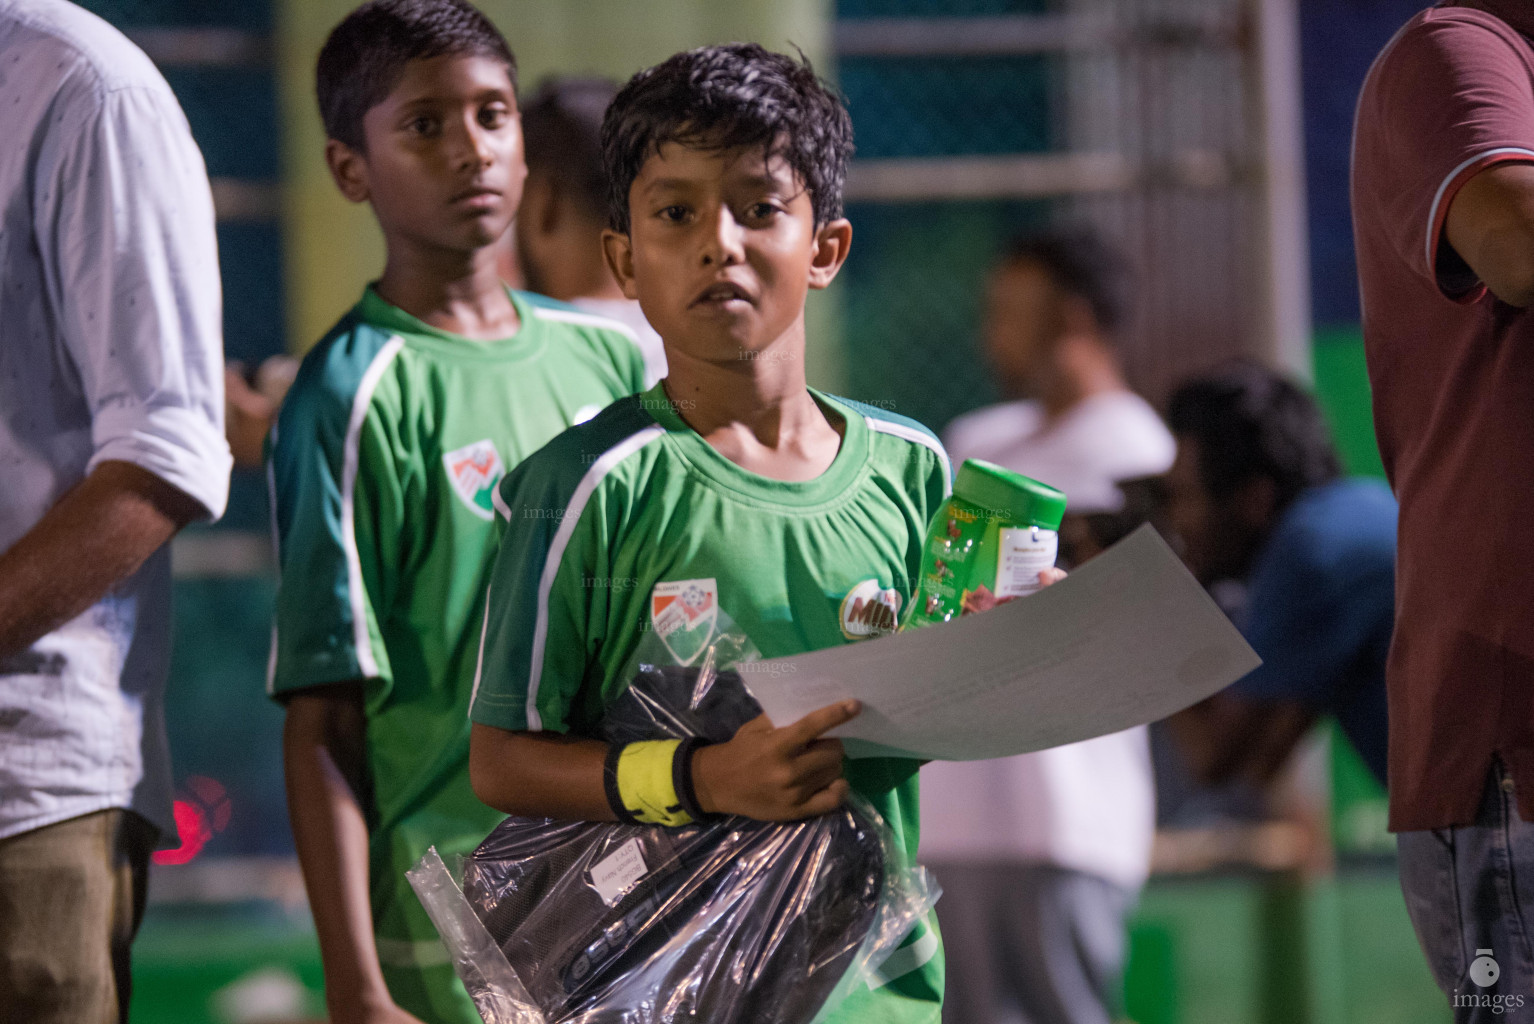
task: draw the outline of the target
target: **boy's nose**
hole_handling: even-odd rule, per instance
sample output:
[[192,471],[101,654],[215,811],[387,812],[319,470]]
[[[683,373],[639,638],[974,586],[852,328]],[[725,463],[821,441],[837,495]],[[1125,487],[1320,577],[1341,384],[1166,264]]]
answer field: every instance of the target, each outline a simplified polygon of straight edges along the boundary
[[721,204],[711,229],[707,233],[702,262],[704,266],[719,265],[732,265],[742,262],[744,258],[742,242],[743,230],[728,205]]
[[495,150],[491,143],[490,133],[476,122],[466,123],[458,136],[454,157],[459,166],[476,167],[487,166],[494,161]]

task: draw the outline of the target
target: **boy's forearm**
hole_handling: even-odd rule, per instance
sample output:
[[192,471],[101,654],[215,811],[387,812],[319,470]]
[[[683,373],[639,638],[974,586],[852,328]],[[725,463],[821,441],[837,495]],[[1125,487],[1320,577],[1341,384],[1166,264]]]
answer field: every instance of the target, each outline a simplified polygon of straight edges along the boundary
[[504,813],[530,817],[549,817],[567,820],[612,821],[617,819],[608,801],[603,780],[604,762],[609,746],[601,741],[547,732],[512,732],[476,723],[472,727],[470,750],[470,779],[477,797],[488,805]]
[[284,762],[287,797],[294,838],[319,941],[331,1014],[335,1021],[363,1019],[363,1008],[390,1001],[377,957],[369,895],[368,830],[358,795],[365,782],[365,722],[360,685],[297,694],[289,700],[284,731]]

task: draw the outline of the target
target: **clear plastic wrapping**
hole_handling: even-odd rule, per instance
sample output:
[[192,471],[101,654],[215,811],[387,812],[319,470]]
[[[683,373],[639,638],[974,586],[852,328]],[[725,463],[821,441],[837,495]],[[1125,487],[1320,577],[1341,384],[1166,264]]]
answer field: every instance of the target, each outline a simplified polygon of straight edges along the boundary
[[[857,985],[876,983],[875,971],[935,902],[938,889],[922,869],[909,865],[889,829],[870,806],[855,797],[835,813],[788,824],[725,817],[676,828],[509,817],[460,867],[456,878],[432,851],[409,876],[444,940],[458,972],[488,1024],[807,1024],[825,1017]],[[699,669],[640,665],[628,689],[603,720],[600,736],[610,742],[699,736],[721,743],[760,711],[735,671],[714,671],[714,650],[708,650]]]

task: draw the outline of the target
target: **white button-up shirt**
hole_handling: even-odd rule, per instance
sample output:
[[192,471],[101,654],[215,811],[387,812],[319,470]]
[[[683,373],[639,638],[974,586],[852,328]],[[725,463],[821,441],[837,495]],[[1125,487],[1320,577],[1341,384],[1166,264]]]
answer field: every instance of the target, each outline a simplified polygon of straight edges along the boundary
[[[172,91],[145,55],[106,22],[62,0],[0,0],[0,550],[12,546],[71,488],[104,459],[137,463],[195,499],[215,518],[224,511],[231,461],[223,433],[221,299],[211,197],[203,161]],[[162,700],[169,653],[170,553],[164,548],[94,607],[0,666],[0,838],[110,807],[131,808],[174,836]]]

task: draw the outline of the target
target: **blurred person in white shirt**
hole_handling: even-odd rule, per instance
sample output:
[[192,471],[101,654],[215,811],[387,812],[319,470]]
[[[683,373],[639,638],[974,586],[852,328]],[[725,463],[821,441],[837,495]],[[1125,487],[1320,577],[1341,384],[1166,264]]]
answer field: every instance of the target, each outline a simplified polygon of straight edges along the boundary
[[[1140,728],[1014,758],[977,762],[934,762],[922,770],[922,856],[946,891],[937,909],[948,953],[944,1021],[954,1024],[1106,1024],[1113,1020],[1125,955],[1125,923],[1148,873],[1156,804],[1146,729]],[[1175,457],[1175,442],[1153,409],[1126,385],[1114,338],[1124,319],[1130,278],[1124,258],[1092,233],[1066,230],[1019,238],[1008,248],[987,282],[985,352],[1006,401],[960,416],[942,438],[955,464],[968,457],[985,459],[1064,490],[1070,515],[1119,512],[1124,499],[1118,482],[1165,473]]]
[[107,1024],[128,1019],[129,946],[143,912],[149,856],[156,843],[176,843],[162,704],[170,650],[170,538],[189,521],[218,518],[226,503],[231,456],[223,433],[221,301],[212,202],[204,164],[174,95],[146,56],[106,22],[63,0],[0,0],[0,285],[0,1007],[6,1020],[34,1024]]

